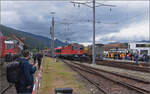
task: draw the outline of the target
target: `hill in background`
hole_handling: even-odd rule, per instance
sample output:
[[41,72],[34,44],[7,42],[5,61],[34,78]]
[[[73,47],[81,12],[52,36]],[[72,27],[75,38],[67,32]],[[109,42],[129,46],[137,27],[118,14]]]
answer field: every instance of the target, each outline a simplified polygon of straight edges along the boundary
[[[25,43],[30,49],[41,48],[39,49],[49,48],[50,46],[50,39],[42,36],[36,35],[29,33],[17,30],[3,25],[0,25],[0,30],[3,34],[3,35],[8,37],[9,36],[12,34],[13,34],[19,37],[25,37],[26,38]],[[63,46],[66,44],[62,42],[61,41],[57,39],[53,42],[55,43],[55,47],[62,46]]]

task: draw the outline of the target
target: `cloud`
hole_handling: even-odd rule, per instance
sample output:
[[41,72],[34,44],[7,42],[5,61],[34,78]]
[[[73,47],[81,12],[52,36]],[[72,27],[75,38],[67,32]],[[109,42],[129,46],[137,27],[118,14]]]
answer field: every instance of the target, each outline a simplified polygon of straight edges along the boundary
[[119,41],[122,42],[133,41],[148,40],[149,38],[149,21],[145,21],[138,23],[134,23],[130,24],[127,28],[122,28],[119,32],[115,32],[113,33],[102,35],[98,35],[100,36],[96,38],[97,41],[101,41],[106,42],[104,41],[109,42],[113,42],[111,41],[115,42]]
[[[22,31],[29,32],[34,34],[41,35],[47,37],[49,37],[49,31],[52,15],[49,13],[53,11],[55,12],[54,17],[55,15],[55,34],[56,38],[63,40],[68,40],[74,42],[86,43],[87,44],[92,41],[93,32],[92,15],[92,9],[89,8],[83,5],[79,7],[74,7],[73,4],[68,1],[58,1],[60,2],[54,1],[2,1],[1,14],[1,19],[2,17],[1,23],[10,27],[18,29]],[[97,42],[101,42],[104,43],[112,41],[122,41],[139,40],[147,39],[147,30],[143,30],[144,34],[137,30],[147,29],[147,22],[145,22],[145,20],[149,20],[149,5],[148,1],[115,1],[106,1],[105,4],[109,4],[116,5],[116,7],[110,9],[110,7],[97,7],[96,10],[96,22],[100,22],[96,24],[96,36]],[[61,24],[65,22],[67,23],[71,23],[69,26],[69,31],[66,31],[68,27],[67,25]],[[127,34],[131,34],[127,40]],[[137,36],[137,38],[133,39],[134,36]],[[120,36],[123,38],[120,40]]]
[[[21,23],[20,16],[14,11],[7,11],[5,12],[1,12],[1,23],[10,25],[14,25],[12,26],[16,27],[16,25]],[[13,18],[13,19],[12,20],[12,18]],[[12,24],[12,23],[13,23],[14,24]]]

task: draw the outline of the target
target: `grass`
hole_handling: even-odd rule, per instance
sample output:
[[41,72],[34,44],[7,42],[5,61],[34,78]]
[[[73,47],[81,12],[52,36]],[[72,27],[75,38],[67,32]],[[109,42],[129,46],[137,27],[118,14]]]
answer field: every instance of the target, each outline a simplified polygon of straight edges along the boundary
[[51,58],[45,57],[44,59],[43,66],[43,70],[42,83],[40,91],[40,94],[54,94],[54,89],[57,88],[73,88],[73,92],[75,92],[72,94],[90,94],[89,92],[82,83],[78,82],[75,78],[76,74],[77,75],[75,72],[69,71],[71,70],[67,68],[64,64],[64,63],[57,62],[53,63],[51,62],[52,60]]

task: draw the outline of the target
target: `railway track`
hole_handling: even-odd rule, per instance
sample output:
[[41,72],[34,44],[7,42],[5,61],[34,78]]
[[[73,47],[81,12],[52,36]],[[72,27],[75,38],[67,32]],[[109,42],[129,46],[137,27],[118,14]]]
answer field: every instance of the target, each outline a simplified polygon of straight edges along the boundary
[[0,88],[0,94],[15,94],[15,92],[16,94],[15,89],[13,84],[9,84],[7,81],[6,74],[6,69],[8,62],[6,63],[7,62],[3,63],[0,67],[1,71],[0,72],[0,85],[1,83]]
[[7,91],[13,87],[13,85],[11,84],[7,86],[0,91],[0,94],[6,94]]
[[[140,66],[134,63],[124,62],[116,61],[104,60],[102,61],[96,61],[96,64],[99,65],[109,66],[114,67],[126,69],[131,70],[145,72],[149,73],[150,71],[150,64],[148,63],[143,63],[142,62],[141,67],[138,67]],[[90,65],[91,62],[87,60],[72,60],[74,61],[78,61],[82,63],[89,63]]]
[[[145,82],[134,79],[132,79],[129,77],[120,76],[120,75],[108,72],[103,71],[93,68],[92,67],[77,63],[73,62],[69,63],[71,61],[64,61],[66,64],[76,71],[90,82],[94,85],[101,91],[105,94],[110,94],[111,91],[111,94],[149,94],[150,92],[149,86],[150,86],[149,82]],[[109,87],[112,86],[112,88]]]
[[148,65],[146,64],[144,65],[143,63],[142,67],[140,67],[136,65],[131,63],[132,64],[128,63],[116,62],[111,61],[107,61],[103,60],[105,61],[96,61],[96,64],[101,65],[109,66],[114,67],[122,68],[125,69],[139,71],[144,72],[148,72],[149,74],[150,70],[150,67],[145,65]]
[[[137,66],[137,65],[134,60],[134,63],[133,61],[129,61],[117,60],[104,60],[106,59],[102,60],[105,62],[114,63],[119,63],[123,64],[121,63],[125,64],[123,63],[133,65]],[[141,65],[146,67],[150,66],[150,64],[148,63],[141,63],[139,62]]]

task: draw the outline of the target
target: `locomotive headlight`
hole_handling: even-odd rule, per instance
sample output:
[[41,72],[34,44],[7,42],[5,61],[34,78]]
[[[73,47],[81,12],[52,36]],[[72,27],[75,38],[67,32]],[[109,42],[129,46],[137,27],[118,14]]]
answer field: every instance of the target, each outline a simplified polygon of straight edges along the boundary
[[78,57],[78,55],[75,55],[75,57]]
[[85,55],[86,54],[81,55],[84,57]]

